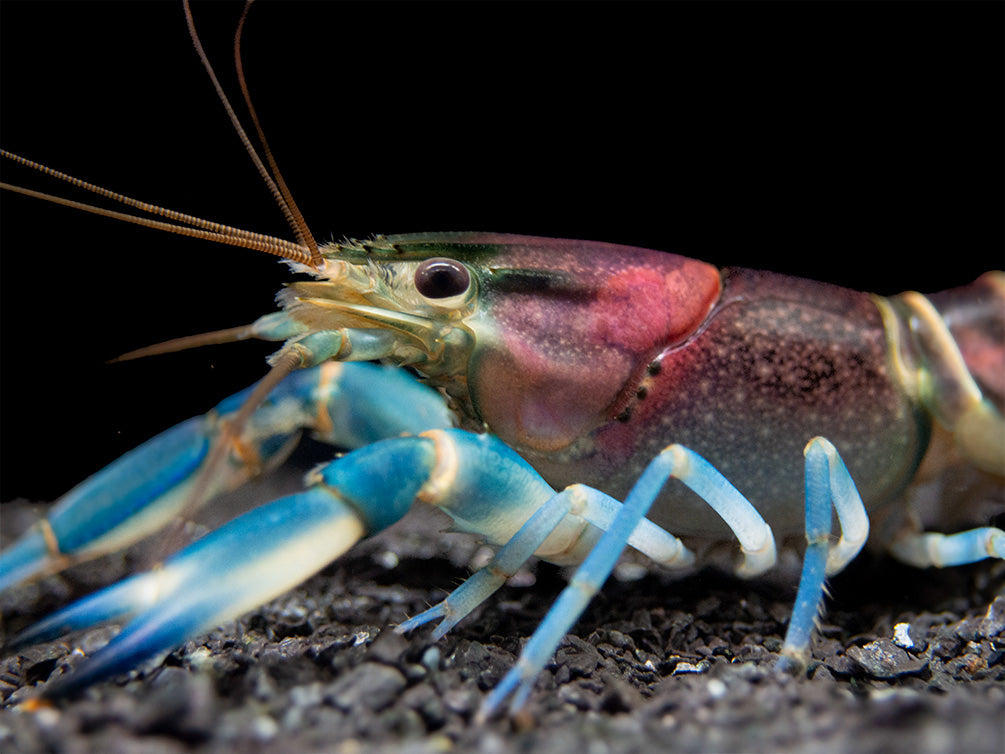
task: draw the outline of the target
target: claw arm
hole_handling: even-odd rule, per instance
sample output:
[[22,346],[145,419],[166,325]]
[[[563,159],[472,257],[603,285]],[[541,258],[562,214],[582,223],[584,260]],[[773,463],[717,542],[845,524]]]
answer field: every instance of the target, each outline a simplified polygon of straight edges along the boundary
[[148,658],[178,646],[187,639],[235,617],[284,592],[323,567],[362,537],[366,530],[355,512],[327,490],[313,489],[258,508],[210,534],[168,560],[160,568],[132,578],[94,594],[45,619],[13,640],[14,647],[49,638],[64,632],[127,615],[136,616],[117,636],[72,674],[51,686],[49,696],[70,695],[97,681],[127,671]]
[[[226,399],[206,415],[188,420],[134,449],[66,494],[54,507],[48,517],[0,555],[0,591],[34,576],[55,572],[71,564],[123,548],[161,529],[183,510],[194,510],[223,492],[237,488],[259,474],[280,464],[305,428],[314,432],[320,439],[343,448],[359,447],[379,439],[451,425],[451,417],[439,395],[401,371],[368,364],[329,362],[319,367],[300,370],[287,376],[252,415],[239,438],[224,432],[227,423],[241,408],[251,388]],[[205,484],[195,484],[207,464],[215,443],[229,442],[227,462],[219,464]]]
[[[494,543],[510,543],[497,562],[505,572],[535,552],[552,560],[594,544],[600,532],[578,513],[591,509],[590,516],[604,520],[615,507],[594,504],[600,493],[577,486],[558,496],[524,460],[495,438],[454,430],[435,430],[418,437],[404,437],[376,442],[325,465],[308,476],[314,485],[308,491],[281,499],[235,519],[165,561],[160,567],[87,598],[54,615],[15,638],[16,645],[53,637],[56,633],[127,615],[133,618],[118,636],[48,693],[66,694],[132,667],[274,597],[316,572],[365,534],[375,532],[400,519],[415,501],[437,505],[464,527],[475,529]],[[649,531],[639,540],[660,553],[671,549],[674,538]],[[483,587],[474,582],[474,601],[480,600]]]
[[316,484],[307,491],[283,498],[246,513],[165,560],[161,566],[82,599],[13,638],[12,645],[18,646],[122,616],[133,616],[121,632],[76,671],[50,687],[48,696],[70,695],[95,682],[123,672],[215,626],[232,619],[281,594],[320,570],[367,534],[400,518],[409,509],[436,463],[435,449],[429,439],[409,437],[374,444],[328,464],[316,477]]

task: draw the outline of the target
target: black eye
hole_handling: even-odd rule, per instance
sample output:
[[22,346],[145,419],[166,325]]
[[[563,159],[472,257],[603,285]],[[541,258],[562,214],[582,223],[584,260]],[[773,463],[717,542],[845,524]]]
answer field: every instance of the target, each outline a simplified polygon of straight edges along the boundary
[[470,284],[470,276],[466,266],[454,260],[446,258],[432,258],[421,263],[415,272],[414,281],[416,288],[421,295],[427,298],[438,299],[448,298],[462,294],[467,291]]

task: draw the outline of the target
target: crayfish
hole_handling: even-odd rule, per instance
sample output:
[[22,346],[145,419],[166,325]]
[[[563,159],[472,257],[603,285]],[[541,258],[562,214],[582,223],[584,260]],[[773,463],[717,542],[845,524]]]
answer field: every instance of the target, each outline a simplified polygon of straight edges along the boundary
[[[1005,468],[1005,340],[1005,279],[997,272],[941,294],[882,297],[783,275],[710,264],[680,255],[608,243],[477,232],[399,234],[320,244],[312,237],[266,148],[260,170],[297,237],[293,241],[255,234],[148,206],[100,189],[108,197],[164,218],[140,223],[275,254],[300,276],[279,294],[279,309],[247,325],[143,349],[130,357],[234,340],[256,339],[280,343],[264,380],[152,439],[68,492],[44,520],[0,556],[0,588],[53,573],[174,525],[219,495],[279,466],[305,431],[347,453],[309,473],[305,490],[252,510],[144,571],[59,611],[13,638],[11,648],[105,621],[130,617],[122,632],[73,673],[52,685],[50,694],[69,694],[116,674],[281,594],[422,503],[437,506],[460,528],[499,547],[496,556],[445,600],[397,627],[406,632],[435,620],[438,639],[484,601],[532,556],[579,568],[513,668],[483,703],[483,715],[493,713],[510,695],[517,710],[560,641],[610,574],[624,547],[631,546],[662,566],[684,568],[722,554],[722,541],[740,543],[728,556],[737,575],[756,577],[776,565],[778,545],[799,540],[805,547],[803,574],[780,665],[797,671],[805,662],[827,575],[843,570],[867,541],[871,514],[899,499],[923,464],[934,435],[949,437],[959,456],[993,479]],[[921,514],[904,505],[886,511],[893,555],[917,566],[946,566],[1005,556],[1005,532],[989,525],[947,534],[927,531]],[[78,180],[6,151],[3,157],[80,185]],[[832,510],[841,536],[832,544]]]

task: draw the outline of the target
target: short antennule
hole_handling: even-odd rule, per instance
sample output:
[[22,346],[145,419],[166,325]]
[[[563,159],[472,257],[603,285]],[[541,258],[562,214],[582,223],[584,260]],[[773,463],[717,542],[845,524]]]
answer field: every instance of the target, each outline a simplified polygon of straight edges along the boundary
[[235,327],[181,337],[135,349],[110,359],[107,363],[114,363],[132,360],[197,348],[205,346],[234,342],[256,337],[253,327],[249,325],[243,325]]
[[294,233],[300,245],[310,250],[310,265],[320,267],[322,260],[316,241],[310,232],[281,175],[269,148],[255,110],[252,104],[244,76],[240,55],[240,39],[251,0],[246,3],[235,34],[235,62],[242,92],[272,172],[263,163],[229,101],[204,50],[197,32],[191,10],[189,0],[183,0],[188,30],[196,51],[227,114],[240,140]]

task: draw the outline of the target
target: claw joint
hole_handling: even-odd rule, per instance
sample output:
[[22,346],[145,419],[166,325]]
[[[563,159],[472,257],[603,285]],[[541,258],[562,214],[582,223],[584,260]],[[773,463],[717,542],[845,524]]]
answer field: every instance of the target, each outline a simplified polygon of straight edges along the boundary
[[420,489],[416,496],[417,500],[432,504],[442,499],[448,490],[453,487],[458,473],[459,461],[455,446],[448,436],[441,430],[433,430],[419,434],[422,437],[426,437],[432,440],[434,444],[435,456],[434,466],[427,479]]

